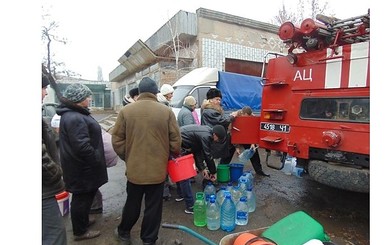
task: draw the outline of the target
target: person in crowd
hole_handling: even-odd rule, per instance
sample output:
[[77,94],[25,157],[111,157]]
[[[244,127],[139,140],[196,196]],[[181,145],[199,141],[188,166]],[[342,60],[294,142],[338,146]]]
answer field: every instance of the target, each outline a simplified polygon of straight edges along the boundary
[[195,120],[193,115],[193,111],[195,110],[196,105],[196,101],[194,97],[192,96],[187,96],[186,98],[185,96],[184,102],[181,109],[178,114],[177,118],[179,127],[191,124],[198,124]]
[[[192,153],[194,157],[195,164],[197,168],[202,174],[203,178],[202,187],[204,188],[208,181],[216,182],[216,166],[214,160],[216,158],[220,158],[227,150],[227,139],[228,135],[225,129],[222,125],[216,125],[212,128],[206,125],[198,125],[194,124],[192,125],[187,125],[180,128],[182,139],[182,155],[186,155]],[[185,200],[186,198],[186,193],[183,193]],[[207,167],[205,167],[204,162],[206,163]],[[181,186],[183,192],[184,187]]]
[[222,125],[227,131],[230,124],[234,120],[237,115],[237,112],[233,112],[228,116],[224,114],[224,111],[221,105],[222,95],[221,91],[216,88],[210,88],[206,94],[206,99],[203,101],[201,109],[202,109],[201,116],[201,125],[207,125],[211,127],[218,125]]
[[[192,113],[195,110],[196,102],[195,98],[192,96],[187,96],[184,100],[183,106],[178,114],[177,121],[178,119],[178,125],[181,127],[186,125],[197,124]],[[191,184],[185,183],[186,182],[195,183],[195,179],[193,176],[192,178],[178,182],[176,183],[177,187],[177,193],[178,197],[174,199],[176,202],[180,202],[184,200],[185,200],[186,204],[186,208],[185,212],[189,214],[190,214],[194,213],[191,211],[191,205],[194,201],[192,195]],[[186,200],[183,196],[187,196]],[[183,193],[184,190],[186,194]]]
[[[157,98],[158,102],[159,102],[169,107],[170,107],[170,102],[173,96],[173,94],[174,90],[172,86],[168,84],[163,84],[161,87],[160,91],[161,92],[157,93]],[[170,188],[172,185],[171,181],[170,180],[168,175],[166,178],[166,181],[164,185],[163,198],[166,202],[167,201],[171,198]]]
[[112,141],[113,147],[118,156],[126,162],[126,170],[127,184],[126,188],[127,198],[123,209],[121,221],[115,231],[119,240],[130,243],[131,239],[130,232],[138,220],[140,215],[143,196],[145,205],[143,218],[141,226],[141,239],[144,244],[155,244],[158,238],[159,229],[161,224],[163,203],[162,196],[167,173],[167,166],[170,155],[180,155],[181,141],[180,131],[174,114],[170,108],[163,105],[157,101],[158,86],[155,81],[145,76],[139,83],[139,95],[138,100],[134,103],[121,109],[118,115],[115,126],[112,130]]
[[123,99],[123,106],[127,105],[128,104],[132,103],[136,101],[139,95],[138,88],[136,88],[138,87],[134,88],[129,91],[129,95],[125,95]]
[[[106,132],[106,131],[102,129],[102,135],[104,146],[105,155],[106,159],[106,163],[107,167],[110,167],[116,165],[118,160],[118,157],[114,151],[113,151],[110,138],[110,134]],[[99,214],[103,212],[103,197],[101,191],[98,189],[93,200],[89,214]],[[51,120],[51,126],[57,133],[58,136],[59,134],[60,130],[60,121],[61,117],[57,114],[55,114],[53,118]],[[57,137],[57,145],[59,145],[59,137]],[[60,151],[59,153],[59,158],[60,156]],[[108,146],[111,145],[110,147]]]
[[86,86],[80,83],[73,83],[66,88],[64,92],[62,102],[56,110],[57,114],[61,116],[60,125],[59,142],[64,181],[66,185],[66,189],[72,193],[72,198],[70,211],[74,238],[75,241],[94,238],[100,235],[100,231],[87,229],[96,221],[89,218],[90,209],[94,198],[99,188],[108,181],[101,128],[98,122],[90,115],[89,104],[91,100],[92,91]]
[[221,155],[217,158],[221,158],[223,164],[223,159],[227,159],[232,157],[231,153],[232,147],[234,147],[231,143],[230,130],[229,128],[231,123],[235,120],[235,118],[238,114],[237,110],[233,112],[229,115],[225,115],[222,106],[221,107],[222,94],[220,90],[216,88],[210,88],[206,94],[206,99],[203,101],[201,109],[202,109],[201,114],[201,125],[206,125],[210,127],[214,127],[216,125],[221,125],[225,128],[228,135],[225,144],[221,145],[221,150],[220,148]]
[[157,95],[157,100],[162,103],[168,106],[170,106],[170,102],[173,96],[173,94],[174,90],[172,86],[168,84],[163,84],[161,87],[160,91]]
[[[55,140],[55,136],[51,127],[42,118],[42,245],[48,245],[55,244],[62,245],[66,245],[67,243],[66,229],[63,217],[62,216],[55,196],[65,190],[65,186],[62,177],[62,170],[59,164],[59,159]],[[42,73],[42,102],[47,94],[47,87],[49,84],[49,79]]]

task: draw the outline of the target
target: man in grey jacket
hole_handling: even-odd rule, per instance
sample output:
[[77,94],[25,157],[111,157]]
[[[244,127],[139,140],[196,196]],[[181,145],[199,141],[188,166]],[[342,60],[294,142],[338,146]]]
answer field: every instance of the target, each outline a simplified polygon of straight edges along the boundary
[[126,162],[126,175],[127,179],[126,188],[127,197],[125,205],[123,209],[121,222],[115,231],[116,234],[120,240],[130,243],[131,239],[130,234],[132,228],[136,223],[140,215],[143,195],[144,196],[145,206],[143,220],[141,226],[141,239],[144,244],[155,244],[157,240],[162,217],[162,213],[163,201],[162,196],[167,173],[167,165],[170,154],[179,154],[181,145],[181,138],[179,128],[174,114],[170,108],[161,104],[157,100],[158,87],[154,80],[146,77],[139,82],[139,96],[137,101],[122,108],[119,113],[114,127],[112,130],[112,141],[113,147],[118,156]]

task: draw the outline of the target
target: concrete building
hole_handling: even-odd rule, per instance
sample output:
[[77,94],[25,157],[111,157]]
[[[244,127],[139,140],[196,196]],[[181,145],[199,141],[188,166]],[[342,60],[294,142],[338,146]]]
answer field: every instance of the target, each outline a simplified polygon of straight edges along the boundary
[[[100,81],[88,80],[79,78],[67,77],[59,77],[56,81],[60,92],[63,94],[65,90],[70,84],[75,83],[80,83],[84,84],[89,87],[92,92],[92,100],[90,106],[91,109],[95,110],[99,110],[112,109],[111,96],[111,92],[110,83],[107,81]],[[54,90],[49,85],[48,90],[48,95],[43,102],[47,103],[60,103],[56,95]]]
[[218,68],[219,70],[259,76],[261,75],[263,58],[267,52],[284,52],[284,45],[277,35],[279,27],[274,25],[207,9],[200,8],[194,13],[179,11],[145,42],[139,40],[128,49],[118,60],[120,64],[108,75],[111,83],[112,99],[112,105],[115,110],[119,110],[122,106],[122,99],[129,90],[137,86],[142,77],[147,76],[155,80],[159,87],[166,83],[171,84],[190,71],[199,67],[207,67]]

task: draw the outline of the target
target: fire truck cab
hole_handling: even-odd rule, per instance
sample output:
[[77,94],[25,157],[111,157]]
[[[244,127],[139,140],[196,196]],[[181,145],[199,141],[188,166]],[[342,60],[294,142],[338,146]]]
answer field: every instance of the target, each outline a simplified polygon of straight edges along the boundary
[[267,54],[268,67],[263,77],[263,87],[261,111],[260,117],[254,121],[259,123],[258,127],[242,122],[242,118],[236,118],[234,125],[237,130],[233,130],[234,138],[233,143],[255,143],[255,139],[246,140],[249,134],[239,137],[240,132],[256,128],[260,148],[282,152],[281,165],[277,167],[269,162],[269,157],[266,158],[267,166],[282,169],[287,154],[297,158],[297,164],[302,166],[315,181],[337,188],[358,192],[369,192],[370,148],[369,144],[370,128],[370,66],[369,43],[370,17],[369,13],[364,15],[343,20],[317,15],[317,21],[310,19],[304,20],[299,29],[289,22],[282,24],[279,30],[279,36],[288,47],[288,55],[284,56],[277,54]]

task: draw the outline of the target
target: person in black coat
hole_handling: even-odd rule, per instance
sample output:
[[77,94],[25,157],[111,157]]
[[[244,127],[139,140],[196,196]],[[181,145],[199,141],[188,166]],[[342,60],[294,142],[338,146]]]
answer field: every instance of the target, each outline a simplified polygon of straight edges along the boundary
[[[202,174],[204,179],[214,181],[216,180],[216,166],[214,160],[215,158],[219,158],[224,155],[228,154],[227,144],[228,136],[224,127],[220,125],[217,125],[212,128],[208,126],[193,124],[195,125],[188,125],[180,127],[181,134],[182,140],[182,152],[184,156],[190,153],[193,153],[196,166]],[[207,168],[205,167],[204,162],[207,164]]]
[[60,150],[64,181],[66,185],[66,189],[72,193],[71,212],[71,217],[74,239],[79,240],[94,238],[100,235],[100,231],[87,230],[94,221],[89,221],[89,214],[94,197],[99,188],[108,181],[101,128],[99,124],[90,114],[88,107],[91,100],[92,93],[88,87],[79,83],[75,83],[68,86],[63,95],[63,103],[56,109],[57,114],[61,116],[60,125]]
[[[67,244],[66,229],[63,217],[62,216],[55,196],[65,190],[65,186],[62,177],[62,170],[59,164],[59,160],[54,133],[52,128],[42,118],[42,244],[52,244],[65,245]],[[49,79],[44,75],[42,75],[42,101],[47,94],[47,87],[49,84]]]

